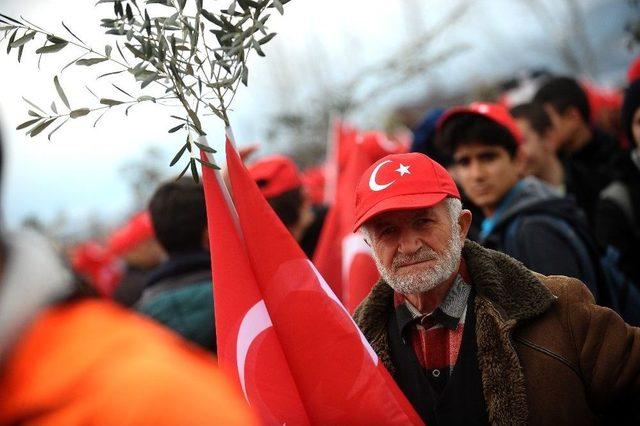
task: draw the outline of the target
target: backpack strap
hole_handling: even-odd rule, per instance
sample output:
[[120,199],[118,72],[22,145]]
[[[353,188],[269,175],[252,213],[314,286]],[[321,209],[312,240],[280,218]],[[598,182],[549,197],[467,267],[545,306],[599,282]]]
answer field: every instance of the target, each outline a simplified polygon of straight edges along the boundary
[[522,250],[519,244],[519,238],[518,234],[521,224],[524,219],[533,220],[547,225],[563,236],[570,244],[580,263],[582,271],[587,275],[582,279],[597,300],[601,298],[602,289],[600,288],[604,281],[603,273],[600,262],[600,254],[597,246],[592,238],[582,228],[572,226],[565,220],[552,215],[540,212],[535,214],[519,215],[512,219],[507,226],[504,236],[503,245],[506,253],[517,259],[522,259]]

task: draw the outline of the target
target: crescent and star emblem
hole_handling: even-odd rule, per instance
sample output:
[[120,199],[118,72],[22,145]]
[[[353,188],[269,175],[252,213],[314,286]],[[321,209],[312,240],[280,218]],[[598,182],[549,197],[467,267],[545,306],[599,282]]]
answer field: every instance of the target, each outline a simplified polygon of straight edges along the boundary
[[[369,181],[369,186],[372,191],[377,192],[383,190],[387,188],[396,182],[395,179],[387,183],[383,184],[379,184],[377,181],[377,175],[381,168],[386,164],[391,162],[391,160],[386,160],[377,165],[372,172]],[[400,164],[399,168],[393,171],[398,172],[401,177],[407,174],[412,174],[409,170],[410,166],[406,166],[402,164]]]

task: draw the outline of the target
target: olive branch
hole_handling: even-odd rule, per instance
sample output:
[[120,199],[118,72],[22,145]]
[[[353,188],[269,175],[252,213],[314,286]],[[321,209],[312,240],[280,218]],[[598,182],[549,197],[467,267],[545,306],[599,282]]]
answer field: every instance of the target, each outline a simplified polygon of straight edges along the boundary
[[194,179],[198,180],[197,161],[206,167],[218,167],[198,157],[196,147],[208,153],[216,152],[211,148],[198,142],[198,137],[205,135],[201,121],[202,116],[214,116],[223,121],[226,128],[230,126],[228,111],[240,84],[247,85],[249,76],[247,58],[252,51],[264,57],[263,46],[274,38],[277,33],[269,32],[266,24],[273,8],[283,15],[283,5],[291,0],[231,0],[226,8],[213,9],[215,1],[208,1],[209,11],[203,7],[203,0],[100,0],[95,5],[113,4],[113,16],[101,20],[101,27],[105,28],[105,34],[116,38],[115,42],[98,49],[88,45],[63,22],[64,34],[54,34],[21,17],[17,19],[0,13],[0,42],[7,40],[6,49],[7,55],[17,49],[17,61],[21,61],[25,47],[40,43],[33,53],[39,55],[38,67],[43,56],[75,50],[77,55],[61,69],[60,74],[70,66],[91,67],[99,64],[110,65],[112,69],[99,75],[96,79],[107,79],[118,74],[129,74],[139,85],[140,93],[133,94],[112,83],[117,96],[105,97],[99,96],[86,85],[87,90],[95,97],[96,105],[72,108],[58,76],[54,76],[53,83],[64,108],[52,101],[49,112],[27,99],[29,119],[17,126],[18,130],[26,129],[26,134],[33,138],[49,128],[48,139],[70,120],[95,114],[94,128],[106,113],[114,109],[124,108],[126,116],[132,107],[144,102],[150,102],[164,106],[182,106],[184,116],[171,115],[177,122],[168,132],[186,131],[186,139],[170,163],[172,167],[189,151],[190,157],[180,176],[191,170]]

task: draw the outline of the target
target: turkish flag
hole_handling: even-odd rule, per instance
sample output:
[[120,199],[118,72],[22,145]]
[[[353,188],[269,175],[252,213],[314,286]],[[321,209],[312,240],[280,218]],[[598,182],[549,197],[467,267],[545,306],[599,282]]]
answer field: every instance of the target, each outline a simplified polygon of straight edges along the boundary
[[266,424],[310,424],[282,349],[251,267],[239,230],[235,213],[219,172],[204,166],[202,172],[206,204],[214,289],[215,320],[217,340],[218,360],[220,367],[234,377],[252,407]]
[[[255,407],[253,396],[260,395],[270,417],[263,416],[265,423],[310,424],[423,424],[382,365],[374,352],[337,298],[267,203],[229,142],[227,141],[227,164],[239,228],[232,221],[227,211],[225,223],[213,217],[221,213],[216,205],[226,206],[217,190],[217,200],[208,204],[213,265],[216,312],[216,324],[225,326],[218,343],[221,366],[236,375],[241,385],[239,362],[244,360],[244,388],[255,390],[247,395],[250,404]],[[289,394],[297,393],[307,419],[296,413],[298,420],[277,416],[281,406],[270,407],[269,403],[279,404],[282,392]],[[220,186],[220,182],[205,176],[205,186]],[[254,338],[262,328],[263,340]],[[249,324],[245,333],[240,324]],[[257,372],[256,379],[247,372]],[[286,359],[286,367],[279,362]]]
[[379,132],[366,132],[355,138],[351,147],[345,150],[348,154],[343,160],[342,172],[338,180],[338,186],[334,203],[327,214],[313,260],[314,264],[336,292],[350,312],[353,312],[379,279],[379,275],[369,247],[365,244],[361,236],[352,232],[355,216],[355,189],[360,178],[369,166],[387,154],[403,152],[407,149],[403,144],[395,142]]

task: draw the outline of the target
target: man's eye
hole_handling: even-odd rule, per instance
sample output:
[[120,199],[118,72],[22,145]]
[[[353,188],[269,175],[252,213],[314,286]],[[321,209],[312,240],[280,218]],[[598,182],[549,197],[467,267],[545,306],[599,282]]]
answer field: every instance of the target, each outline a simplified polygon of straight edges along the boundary
[[470,160],[467,158],[460,158],[455,160],[455,165],[458,166],[462,167],[466,167],[470,164]]
[[389,235],[393,233],[395,229],[394,227],[385,227],[380,230],[378,234],[380,235],[378,236],[384,236]]

